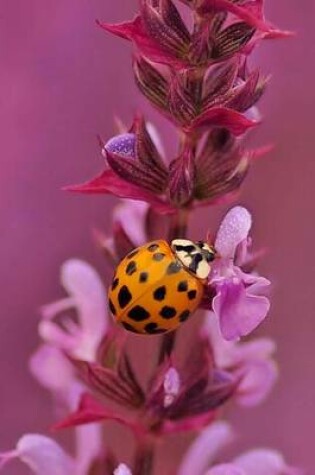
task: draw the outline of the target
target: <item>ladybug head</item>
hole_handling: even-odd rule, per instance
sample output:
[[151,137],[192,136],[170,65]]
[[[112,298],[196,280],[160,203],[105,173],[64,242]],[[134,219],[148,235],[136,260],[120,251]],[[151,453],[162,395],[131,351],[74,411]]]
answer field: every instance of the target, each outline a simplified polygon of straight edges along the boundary
[[207,243],[203,241],[194,242],[189,240],[183,239],[177,239],[172,241],[171,247],[174,252],[176,256],[182,264],[185,267],[198,278],[202,279],[206,279],[211,271],[211,267],[210,263],[214,260],[216,256],[216,252],[214,248]]

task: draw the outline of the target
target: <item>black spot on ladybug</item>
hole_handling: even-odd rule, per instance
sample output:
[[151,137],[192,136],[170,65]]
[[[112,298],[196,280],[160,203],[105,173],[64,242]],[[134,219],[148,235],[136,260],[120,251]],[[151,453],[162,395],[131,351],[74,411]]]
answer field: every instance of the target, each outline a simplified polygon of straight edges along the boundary
[[122,325],[125,329],[134,333],[138,333],[138,332],[133,326],[126,322],[121,322]]
[[128,313],[128,317],[135,321],[142,321],[148,319],[150,316],[149,312],[144,308],[138,305],[135,305]]
[[155,300],[160,301],[164,300],[166,295],[166,288],[165,286],[161,286],[154,291],[153,296]]
[[125,308],[129,303],[132,299],[132,296],[127,286],[125,284],[124,287],[123,285],[119,291],[118,296],[118,298],[119,304],[121,308]]
[[167,274],[169,275],[178,273],[181,270],[182,266],[177,262],[171,262],[167,268],[166,273]]
[[189,300],[194,300],[196,298],[197,292],[196,290],[191,290],[188,292],[188,296]]
[[130,276],[136,272],[137,270],[137,265],[135,261],[131,261],[131,263],[130,261],[126,268],[126,274]]
[[151,252],[155,252],[159,247],[159,245],[155,243],[151,244],[150,247],[149,245],[147,249]]
[[167,319],[171,319],[175,317],[177,312],[175,308],[167,306],[164,306],[160,312],[160,314],[163,318]]
[[110,310],[113,315],[116,315],[116,309],[112,301],[109,299],[109,306]]
[[165,254],[161,253],[157,253],[153,254],[153,258],[155,261],[159,261],[158,262],[163,260],[165,256]]
[[147,272],[141,272],[139,276],[139,282],[142,283],[146,283],[148,281],[149,275]]
[[115,290],[119,283],[119,279],[117,278],[115,278],[112,283],[112,290]]
[[134,250],[127,255],[126,258],[129,259],[133,258],[134,256],[138,254],[139,250],[137,249],[135,250]]
[[178,284],[177,288],[178,292],[186,292],[188,289],[188,282],[186,281],[182,281]]
[[190,311],[188,310],[186,310],[182,312],[179,316],[179,317],[180,322],[182,322],[186,321],[189,317],[190,315]]
[[146,333],[152,334],[156,334],[163,333],[167,330],[160,328],[159,328],[157,324],[153,322],[152,322],[148,324],[147,324],[144,329]]

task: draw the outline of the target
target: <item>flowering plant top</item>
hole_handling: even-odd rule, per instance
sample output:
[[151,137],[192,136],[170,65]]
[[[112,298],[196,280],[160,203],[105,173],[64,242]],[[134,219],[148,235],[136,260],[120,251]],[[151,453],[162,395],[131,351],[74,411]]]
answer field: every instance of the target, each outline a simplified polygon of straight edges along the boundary
[[[0,455],[0,469],[13,458],[19,458],[37,475],[152,475],[154,467],[155,446],[169,434],[193,431],[199,433],[177,469],[176,475],[297,475],[301,473],[289,466],[279,452],[269,449],[253,449],[225,463],[220,458],[220,451],[233,440],[233,432],[229,424],[221,420],[225,406],[229,401],[247,408],[266,400],[278,377],[278,369],[274,360],[275,344],[269,337],[243,341],[265,320],[270,308],[269,292],[270,281],[257,273],[257,264],[262,253],[252,250],[252,215],[245,207],[235,205],[226,214],[216,232],[196,243],[186,240],[190,215],[197,206],[215,205],[235,199],[254,159],[269,148],[249,149],[244,144],[249,131],[261,123],[257,105],[269,80],[250,66],[250,54],[261,40],[288,37],[290,32],[280,30],[264,18],[264,0],[182,0],[176,3],[171,0],[140,0],[138,13],[133,20],[118,24],[98,23],[101,28],[132,43],[133,49],[132,63],[136,84],[143,95],[177,130],[178,149],[175,156],[167,156],[157,131],[141,114],[137,114],[130,128],[122,127],[114,137],[100,143],[104,164],[100,175],[84,184],[68,187],[71,191],[114,195],[124,200],[114,209],[111,235],[96,232],[96,240],[114,274],[111,290],[116,290],[120,280],[134,278],[134,286],[122,285],[117,300],[122,317],[128,311],[136,323],[151,317],[157,307],[145,309],[139,305],[141,297],[152,294],[155,281],[161,283],[155,298],[160,302],[168,294],[175,307],[164,306],[158,317],[168,319],[177,314],[176,300],[200,298],[190,309],[204,311],[204,319],[184,359],[177,358],[175,332],[150,337],[159,339],[160,347],[157,362],[147,382],[137,373],[128,344],[129,339],[138,346],[143,335],[132,336],[118,327],[110,316],[110,311],[117,319],[117,308],[107,299],[105,286],[100,276],[89,264],[79,259],[70,259],[61,267],[61,282],[67,294],[63,299],[43,307],[39,329],[42,342],[30,360],[30,371],[40,384],[48,390],[64,416],[54,428],[74,427],[76,454],[68,454],[51,438],[37,434],[27,434],[18,441],[15,449]],[[132,432],[137,447],[132,461],[127,464],[117,458],[112,448],[104,444],[102,423],[113,420]],[[163,243],[169,255],[158,252],[145,262],[145,272],[138,272],[140,252],[157,249],[156,240]],[[170,259],[166,282],[163,266],[148,275],[152,261],[162,262]],[[172,275],[180,271],[188,278],[174,286]],[[126,256],[130,264],[119,275],[120,263]],[[157,333],[157,323],[149,322],[147,333]],[[207,276],[196,272],[202,261],[207,271]],[[187,309],[181,314],[180,325],[191,315]],[[77,315],[75,322],[67,312],[74,309]],[[140,284],[146,284],[149,277],[154,279],[135,294]],[[179,243],[177,255],[171,246],[174,241]],[[137,305],[132,309],[127,307],[132,299]],[[191,281],[197,286],[193,291],[188,288]]]

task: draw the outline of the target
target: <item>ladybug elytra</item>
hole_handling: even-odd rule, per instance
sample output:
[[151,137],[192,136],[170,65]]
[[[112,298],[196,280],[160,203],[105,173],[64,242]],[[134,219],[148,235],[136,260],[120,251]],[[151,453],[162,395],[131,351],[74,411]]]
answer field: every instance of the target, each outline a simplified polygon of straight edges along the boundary
[[183,322],[187,320],[193,311],[197,309],[202,299],[204,292],[204,286],[211,269],[210,262],[214,260],[216,254],[214,248],[203,241],[195,242],[184,239],[176,239],[169,244],[163,240],[159,240],[148,243],[130,252],[118,265],[109,293],[109,306],[115,320],[127,330],[142,334],[154,334],[163,333],[174,330]]

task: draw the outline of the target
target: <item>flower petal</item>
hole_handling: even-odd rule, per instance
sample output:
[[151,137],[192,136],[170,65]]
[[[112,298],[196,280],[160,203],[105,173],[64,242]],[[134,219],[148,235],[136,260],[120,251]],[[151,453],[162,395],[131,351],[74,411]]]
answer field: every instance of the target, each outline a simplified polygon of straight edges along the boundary
[[132,475],[132,473],[131,471],[126,464],[120,464],[115,470],[113,475]]
[[276,346],[275,342],[271,339],[267,338],[258,338],[235,346],[235,359],[237,363],[246,362],[250,360],[264,360],[268,359],[272,357],[276,350]]
[[273,360],[269,359],[269,360],[256,360],[251,361],[241,369],[239,373],[243,377],[237,390],[236,399],[239,404],[245,407],[250,407],[258,405],[266,399],[273,387],[278,377],[278,368]]
[[213,463],[219,451],[227,446],[233,439],[233,435],[231,427],[228,423],[221,421],[214,423],[202,431],[202,432],[193,443],[184,457],[179,470],[178,475],[203,475],[207,469],[208,466]]
[[243,282],[236,278],[231,279],[227,279],[216,284],[217,295],[213,298],[213,309],[219,319],[221,331],[223,336],[226,340],[236,340],[243,336],[247,335],[253,331],[265,318],[269,310],[270,306],[269,299],[263,296],[251,295],[249,290],[247,290]]
[[0,455],[0,460],[2,457],[2,463],[0,463],[0,468],[11,459],[18,458],[30,468],[35,475],[64,475],[75,474],[75,464],[74,459],[69,456],[53,439],[37,434],[25,434],[17,443],[16,449],[6,454]]
[[126,200],[114,208],[114,222],[119,222],[127,236],[135,246],[140,246],[146,242],[147,242],[146,227],[146,220],[147,214],[149,210],[149,206],[147,203],[130,200]]
[[104,452],[104,444],[102,435],[103,431],[102,425],[98,423],[93,423],[82,426],[76,427],[75,431],[76,451],[76,457],[77,469],[75,475],[85,475],[89,473],[89,470],[94,461]]
[[205,475],[247,475],[243,470],[233,464],[220,464],[210,469]]
[[237,247],[243,240],[247,238],[252,225],[252,219],[251,215],[246,208],[239,206],[233,208],[227,213],[220,226],[215,243],[215,248],[222,258],[233,258]]
[[286,463],[282,455],[278,452],[274,450],[268,449],[255,449],[244,454],[240,456],[234,460],[235,465],[243,469],[246,475],[256,474],[254,475],[298,475],[299,471],[289,467]]
[[214,353],[214,357],[216,364],[219,368],[225,369],[250,363],[252,361],[258,361],[270,359],[276,350],[276,346],[274,341],[268,338],[258,338],[251,341],[240,343],[223,339],[222,334],[220,330],[219,321],[213,312],[208,312],[205,318],[203,326],[201,330],[201,335],[205,338],[209,339]]
[[[112,138],[105,144],[104,149],[109,152],[113,153],[117,153],[119,155],[135,158],[136,154],[136,135],[133,133],[125,133],[116,136]],[[106,151],[105,154],[106,157]]]
[[84,389],[84,385],[75,379],[74,368],[64,354],[58,349],[49,345],[42,345],[32,356],[29,362],[30,371],[41,385],[50,391],[67,406],[68,409],[72,410],[77,406],[80,396]]
[[[97,350],[100,343],[107,331],[110,323],[107,309],[106,294],[105,289],[99,276],[92,266],[82,260],[76,259],[70,259],[63,264],[61,268],[61,282],[64,287],[71,297],[69,300],[69,307],[75,307],[78,313],[79,325],[76,324],[70,319],[63,321],[67,331],[63,331],[58,325],[51,321],[45,321],[41,323],[39,328],[41,336],[47,341],[62,349],[70,352],[72,356],[91,361],[95,359]],[[43,314],[46,320],[51,320],[54,316],[54,310],[58,309],[58,303],[44,307]],[[67,310],[66,306],[62,310]]]
[[201,335],[205,338],[207,338],[210,342],[214,357],[214,360],[217,367],[223,369],[228,368],[234,366],[235,362],[235,357],[236,343],[234,342],[225,340],[222,336],[220,329],[219,320],[216,315],[212,312],[207,312],[202,329],[201,330]]

